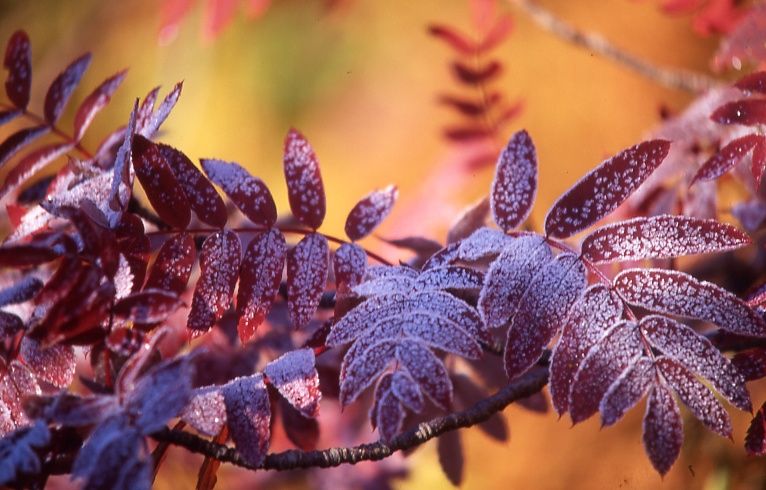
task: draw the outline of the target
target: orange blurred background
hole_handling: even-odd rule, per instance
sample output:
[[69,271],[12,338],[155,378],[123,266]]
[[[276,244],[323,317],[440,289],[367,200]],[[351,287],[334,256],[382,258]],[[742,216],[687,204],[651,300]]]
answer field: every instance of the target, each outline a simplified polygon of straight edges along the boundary
[[[322,231],[342,237],[344,218],[355,202],[369,191],[395,182],[400,188],[400,201],[380,231],[387,238],[419,233],[440,241],[456,211],[487,193],[493,169],[443,174],[457,169],[455,148],[442,138],[442,128],[460,119],[436,101],[439,94],[458,90],[447,65],[454,57],[446,45],[426,34],[429,23],[447,24],[471,33],[468,1],[422,0],[418,2],[351,0],[329,3],[319,0],[276,0],[259,20],[249,22],[241,14],[215,41],[205,41],[200,35],[204,9],[196,4],[171,42],[159,44],[160,4],[159,0],[0,2],[0,37],[6,39],[18,28],[26,29],[32,41],[34,71],[31,109],[40,113],[47,85],[68,62],[87,50],[95,57],[72,101],[80,101],[104,78],[127,66],[131,72],[107,109],[97,116],[84,145],[94,149],[104,136],[126,121],[135,98],[162,84],[161,97],[180,79],[185,85],[178,105],[164,126],[160,139],[196,158],[212,157],[241,163],[270,186],[280,210],[288,210],[281,166],[282,142],[290,126],[298,129],[312,142],[320,161],[328,197],[328,217]],[[494,54],[506,65],[499,85],[510,99],[523,99],[524,110],[505,135],[526,127],[537,147],[540,164],[539,189],[531,222],[540,224],[549,205],[583,174],[607,157],[643,139],[659,121],[660,107],[679,112],[692,100],[692,95],[666,88],[545,32],[509,5],[499,1],[499,12],[513,15],[516,30]],[[641,408],[635,408],[618,426],[601,431],[596,419],[577,427],[551,413],[541,416],[513,407],[505,412],[511,427],[511,442],[498,445],[474,429],[463,431],[467,469],[463,488],[607,489],[612,488],[762,488],[766,471],[763,460],[745,460],[742,444],[749,415],[734,414],[735,442],[727,441],[707,431],[684,410],[686,440],[680,458],[663,481],[651,467],[641,445]],[[578,28],[599,33],[622,49],[661,65],[707,72],[717,40],[694,35],[688,18],[665,17],[653,1],[550,0],[538,2]],[[433,442],[413,454],[411,476],[399,488],[444,488],[450,485],[439,469]],[[161,472],[156,488],[192,488],[197,468],[185,469],[170,459]],[[394,260],[405,256],[370,237],[364,244]],[[220,488],[233,488],[241,470],[222,468]],[[74,110],[70,107],[59,125],[70,128]]]

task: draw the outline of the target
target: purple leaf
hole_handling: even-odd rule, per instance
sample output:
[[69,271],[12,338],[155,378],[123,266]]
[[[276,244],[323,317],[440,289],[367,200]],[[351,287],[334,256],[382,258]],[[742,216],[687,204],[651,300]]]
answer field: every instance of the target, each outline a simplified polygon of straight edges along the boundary
[[452,386],[447,369],[441,361],[433,354],[429,348],[419,341],[406,339],[396,347],[396,358],[404,366],[426,395],[439,407],[449,411],[452,398]]
[[662,140],[651,140],[631,147],[606,160],[595,169],[587,174],[563,195],[559,198],[549,211],[545,219],[545,230],[547,235],[553,238],[565,239],[591,226],[614,210],[637,189],[650,174],[662,163],[670,148],[670,142]]
[[497,164],[490,195],[490,204],[494,221],[504,231],[508,232],[518,227],[530,213],[537,190],[537,154],[533,143],[526,130],[521,130],[512,136],[507,146],[501,154]]
[[482,357],[481,348],[472,335],[465,331],[455,322],[440,316],[422,312],[410,312],[401,319],[404,333],[430,346],[449,352],[455,353],[470,359],[478,359]]
[[43,125],[19,130],[5,139],[0,146],[0,169],[19,151],[34,141],[41,136],[49,132],[51,129]]
[[318,161],[312,147],[302,134],[292,128],[285,137],[283,163],[290,207],[294,217],[302,224],[314,230],[320,227],[325,217],[326,211],[326,198]]
[[136,130],[142,137],[150,138],[155,135],[158,130],[176,104],[181,92],[183,83],[178,82],[157,109],[151,115],[147,121],[141,120],[137,124]]
[[449,431],[440,436],[437,440],[437,450],[440,466],[444,474],[454,487],[459,487],[464,479],[465,462],[464,461],[463,448],[460,431]]
[[284,235],[278,229],[271,229],[254,237],[248,246],[243,259],[240,272],[240,281],[236,305],[239,337],[243,344],[253,335],[259,325],[263,322],[275,299],[279,289],[287,251],[287,246]]
[[277,210],[272,196],[267,186],[259,179],[249,174],[246,170],[236,163],[217,160],[204,159],[200,162],[209,179],[221,188],[243,214],[251,221],[257,225],[268,228],[273,226],[277,218]]
[[563,253],[541,268],[518,303],[518,309],[511,321],[505,348],[505,372],[510,380],[522,374],[540,358],[544,349],[556,334],[567,316],[570,309],[587,285],[585,264],[575,254]]
[[31,43],[26,33],[21,30],[17,30],[11,37],[6,48],[3,67],[9,70],[8,77],[5,82],[6,94],[15,107],[25,109],[29,103],[31,88],[32,69],[31,62]]
[[429,269],[425,271],[416,278],[415,287],[420,290],[459,289],[478,290],[482,288],[484,278],[484,274],[478,270],[460,266],[446,266]]
[[125,411],[135,417],[132,422],[144,436],[164,428],[168,421],[178,416],[187,404],[192,396],[191,379],[193,375],[193,367],[187,356],[160,363],[152,367],[147,373],[142,375],[136,383],[133,389],[128,395],[125,404]]
[[660,384],[656,384],[650,393],[648,399],[646,412],[643,423],[643,439],[646,452],[654,468],[663,476],[667,473],[679,455],[683,439],[682,422],[678,406],[667,388]]
[[[160,87],[158,86],[151,90],[144,99],[137,111],[136,116],[136,121],[135,128],[142,128],[146,126],[154,110],[154,106],[158,96]],[[150,139],[151,139],[151,135],[142,135]]]
[[183,302],[177,293],[161,289],[145,288],[143,291],[133,292],[117,301],[112,309],[112,313],[115,318],[132,322],[136,324],[153,324],[163,322],[181,306]]
[[742,374],[746,381],[751,381],[759,379],[766,376],[766,349],[756,348],[737,353],[732,359],[732,363],[736,368],[738,372]]
[[616,261],[637,260],[649,258],[668,258],[703,253],[708,253],[732,250],[751,244],[752,240],[744,233],[734,227],[717,221],[681,216],[662,215],[650,217],[640,217],[625,221],[607,225],[597,229],[586,236],[581,245],[583,256],[588,260],[596,264]]
[[[196,430],[206,435],[213,436],[219,434],[221,430],[227,422],[227,411],[223,393],[223,387],[215,386],[210,386],[196,389],[185,408],[181,418]],[[236,379],[230,383],[239,383]]]
[[454,50],[458,53],[465,55],[469,55],[474,53],[476,49],[475,43],[462,33],[449,26],[443,25],[431,25],[427,28],[430,34],[444,41]]
[[87,128],[90,124],[97,113],[105,107],[110,101],[112,95],[120,85],[127,74],[127,70],[123,70],[106,80],[91,93],[80,105],[74,118],[74,140],[79,142],[82,138]]
[[191,338],[197,337],[207,332],[221,317],[231,302],[239,271],[241,259],[241,243],[238,235],[233,231],[227,229],[215,233],[207,238],[203,244],[199,259],[200,267],[200,275],[195,288],[191,309],[187,324]]
[[0,190],[0,197],[4,196],[35,175],[44,167],[57,158],[72,149],[73,145],[69,143],[53,144],[39,148],[25,155],[7,174]]
[[397,349],[397,342],[389,340],[384,340],[370,346],[351,362],[347,364],[349,355],[345,357],[340,382],[340,401],[343,407],[354,401],[364,389],[368,387],[390,364],[394,360]]
[[0,307],[9,305],[22,303],[31,299],[39,292],[43,285],[43,283],[39,278],[32,276],[26,276],[21,279],[10,286],[1,290],[0,291]]
[[406,407],[414,412],[419,413],[423,411],[424,407],[424,400],[421,391],[416,382],[406,371],[399,370],[394,372],[391,378],[391,390],[399,401]]
[[268,377],[270,382],[290,404],[306,417],[314,418],[318,415],[321,396],[318,373],[315,367],[315,358],[313,350],[308,348],[291,351],[276,359],[265,366],[263,372]]
[[124,134],[122,143],[119,147],[115,156],[113,165],[111,187],[108,202],[108,213],[110,228],[115,228],[119,223],[124,211],[128,209],[133,192],[133,186],[135,175],[135,165],[131,165],[133,158],[132,152],[136,121],[138,110],[138,101],[136,100],[130,116],[128,124]]
[[551,362],[549,387],[552,404],[560,416],[569,410],[569,396],[576,373],[589,350],[601,337],[609,329],[621,319],[623,311],[623,303],[616,293],[602,284],[596,284],[587,289],[573,306],[563,327],[561,337],[553,351]]
[[307,234],[288,254],[287,261],[287,280],[288,312],[296,330],[303,328],[308,324],[316,311],[326,284],[328,274],[329,248],[327,240],[324,236],[316,233]]
[[389,186],[382,190],[375,190],[360,200],[352,209],[347,217],[345,225],[345,232],[351,241],[357,241],[367,236],[387,217],[396,201],[398,196],[398,190],[396,186]]
[[37,421],[34,425],[17,429],[0,440],[0,485],[4,485],[14,481],[23,474],[34,475],[40,474],[41,469],[40,457],[36,448],[44,448],[50,441],[50,433],[46,424],[42,421]]
[[391,382],[392,376],[390,373],[383,376],[376,387],[374,403],[370,410],[369,415],[373,428],[377,428],[381,435],[381,439],[385,441],[389,441],[401,431],[405,415],[402,405],[393,393],[391,389]]
[[478,229],[468,237],[458,242],[450,244],[432,256],[423,266],[423,270],[439,267],[452,263],[458,260],[470,262],[492,256],[496,256],[500,254],[506,246],[513,242],[516,239],[500,231],[492,228],[484,227]]
[[232,438],[237,449],[244,459],[252,466],[258,466],[266,455],[270,439],[270,423],[271,415],[269,401],[265,383],[262,375],[257,373],[247,377],[238,378],[224,386],[223,391],[229,430]]
[[338,346],[350,342],[366,333],[376,326],[374,324],[392,317],[400,316],[406,312],[409,306],[407,296],[400,294],[375,296],[365,301],[345,315],[333,325],[331,331],[326,340],[326,346]]
[[64,426],[75,427],[83,427],[95,425],[120,410],[119,402],[116,396],[102,395],[83,397],[62,391],[45,410],[44,415],[48,419]]
[[193,237],[187,233],[179,233],[173,235],[162,244],[143,289],[159,289],[181,296],[186,289],[196,257]]
[[364,277],[367,266],[367,255],[364,249],[357,244],[349,243],[343,243],[335,252],[333,258],[333,270],[336,284],[345,286],[351,288],[361,283]]
[[287,401],[283,398],[279,398],[278,403],[278,407],[279,413],[285,433],[289,440],[299,449],[306,451],[312,451],[317,449],[320,435],[320,428],[316,419],[306,418]]
[[726,125],[738,124],[748,126],[753,126],[766,123],[766,99],[741,99],[727,103],[715,110],[710,119],[715,122]]
[[152,206],[158,214],[160,218],[174,228],[185,229],[189,224],[191,217],[190,205],[186,195],[169,164],[162,155],[156,145],[142,136],[135,134],[132,146],[133,162],[137,178],[141,183]]
[[649,343],[668,357],[676,360],[686,367],[709,381],[717,391],[737,407],[746,411],[752,411],[752,406],[749,394],[745,386],[745,379],[737,370],[726,357],[721,354],[708,340],[688,327],[671,319],[656,315],[651,315],[642,319],[639,325]]
[[46,122],[52,126],[56,124],[72,93],[79,84],[84,73],[91,61],[91,54],[87,53],[74,61],[62,72],[55,79],[50,86],[45,96],[44,109],[44,114]]
[[24,323],[17,315],[4,311],[0,310],[0,340],[3,340],[15,335],[24,328]]
[[748,456],[763,456],[766,452],[766,402],[763,404],[756,413],[747,431],[745,442],[745,446]]
[[601,400],[598,408],[601,413],[602,427],[611,426],[622,418],[627,411],[638,403],[647,393],[655,381],[655,373],[653,363],[649,358],[642,357],[635,360],[610,386]]
[[531,235],[517,238],[510,241],[499,256],[490,266],[478,302],[478,309],[485,324],[489,329],[501,327],[508,321],[516,310],[519,302],[535,276],[544,266],[552,260],[552,252],[541,235]]
[[731,141],[722,148],[705,162],[697,172],[690,184],[693,184],[698,181],[706,181],[716,179],[731,169],[745,157],[749,151],[758,145],[762,145],[766,144],[766,137],[756,134],[750,134]]
[[69,386],[72,382],[75,373],[76,363],[74,347],[65,345],[54,345],[43,349],[38,342],[27,337],[23,337],[21,344],[21,354],[27,367],[35,374],[37,378],[45,381],[59,388],[63,388]]
[[174,148],[163,144],[157,144],[158,149],[172,170],[187,197],[189,204],[201,221],[217,228],[224,228],[228,218],[228,212],[223,201],[218,193],[210,182],[185,154]]
[[690,275],[678,271],[630,269],[617,275],[614,280],[614,286],[627,302],[653,311],[708,321],[734,333],[757,336],[766,334],[766,322],[742,301],[731,293],[711,283],[699,280]]
[[691,371],[674,359],[665,357],[659,357],[654,361],[657,367],[667,381],[670,388],[677,394],[679,399],[687,406],[702,423],[712,431],[722,436],[732,438],[732,427],[728,414],[713,393],[705,385],[701,383]]

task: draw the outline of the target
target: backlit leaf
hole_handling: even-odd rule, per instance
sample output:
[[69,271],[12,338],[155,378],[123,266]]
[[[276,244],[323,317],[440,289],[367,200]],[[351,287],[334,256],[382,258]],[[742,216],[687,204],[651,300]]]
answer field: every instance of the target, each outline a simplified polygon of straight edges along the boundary
[[450,227],[447,234],[447,243],[449,244],[457,242],[469,236],[479,229],[485,226],[491,211],[490,206],[490,201],[488,197],[485,197],[462,212],[461,214]]
[[346,235],[353,241],[358,241],[371,233],[385,218],[390,212],[398,197],[398,189],[394,186],[389,186],[382,190],[375,190],[360,200],[350,212],[346,220],[345,227]]
[[60,156],[72,149],[73,145],[69,143],[64,143],[60,144],[53,144],[36,149],[25,155],[19,161],[7,174],[0,190],[0,197],[4,196],[10,191],[15,189],[30,178],[38,173],[41,169]]
[[722,148],[707,160],[697,172],[692,182],[713,180],[719,177],[737,165],[747,154],[752,149],[758,145],[762,145],[766,144],[766,139],[763,135],[755,134],[750,134],[731,141]]
[[55,125],[66,105],[72,93],[79,84],[84,73],[91,61],[91,54],[87,53],[74,61],[62,72],[55,79],[50,86],[45,96],[44,109],[44,114],[46,122],[50,125]]
[[28,424],[29,420],[23,409],[21,401],[27,395],[38,395],[42,392],[32,372],[18,360],[12,360],[0,379],[0,438],[17,428]]
[[[223,393],[223,387],[217,386],[209,386],[195,389],[193,394],[185,408],[181,418],[196,430],[206,435],[213,436],[219,433],[227,422],[227,411]],[[230,383],[239,383],[236,379]]]
[[655,379],[654,367],[652,362],[649,358],[643,357],[636,360],[613,382],[600,401],[598,408],[601,414],[602,427],[611,426],[623,417],[625,413],[642,399],[652,386]]
[[494,221],[504,231],[510,231],[518,227],[530,213],[537,190],[537,156],[535,147],[527,132],[523,130],[514,134],[500,156],[497,164],[490,195],[490,204]]
[[77,111],[74,118],[74,137],[75,141],[80,141],[88,127],[97,113],[105,107],[110,101],[113,94],[123,81],[128,71],[124,70],[106,80],[99,86],[82,102]]
[[3,66],[10,71],[5,83],[6,94],[15,107],[22,109],[26,108],[29,102],[31,89],[32,68],[31,63],[31,43],[26,33],[21,30],[17,30],[11,37],[6,48]]
[[312,147],[302,134],[292,128],[285,138],[283,162],[285,178],[287,184],[289,203],[294,217],[302,224],[315,230],[319,228],[324,220],[326,212],[326,198],[318,161]]
[[662,162],[667,155],[670,148],[670,142],[662,140],[654,140],[641,143],[625,150],[606,160],[582,178],[555,202],[547,214],[544,227],[547,234],[554,238],[565,239],[591,226],[614,210],[637,189]]
[[172,235],[164,242],[158,253],[147,280],[144,289],[154,289],[163,290],[181,296],[186,289],[196,257],[195,247],[193,237],[186,232]]
[[23,337],[21,344],[21,354],[27,367],[35,374],[38,379],[43,380],[59,388],[63,388],[69,386],[74,378],[76,363],[74,347],[65,345],[54,345],[43,349],[39,343],[27,337]]
[[139,324],[145,324],[158,323],[163,321],[180,307],[183,303],[179,296],[174,292],[161,289],[155,289],[149,288],[142,291],[132,293],[116,302],[112,310],[113,314],[116,318],[133,322]]
[[323,235],[313,233],[305,236],[293,249],[288,252],[287,261],[287,279],[288,311],[296,330],[303,328],[308,324],[316,311],[327,280],[329,264],[329,248],[327,240]]
[[315,418],[318,414],[321,395],[319,388],[319,379],[315,364],[315,358],[313,350],[308,348],[291,351],[269,363],[264,368],[263,373],[268,377],[270,382],[290,404],[306,417]]
[[766,349],[756,348],[737,353],[732,359],[732,363],[747,381],[756,380],[766,376]]
[[137,124],[136,131],[142,136],[149,138],[156,134],[159,128],[166,119],[174,107],[181,93],[183,82],[178,82],[162,102],[158,108],[154,111],[146,122],[142,120]]
[[763,94],[766,94],[766,72],[762,71],[758,71],[747,75],[739,79],[735,84],[736,87],[742,90]]
[[735,101],[729,102],[715,110],[710,119],[720,124],[730,125],[735,124],[752,126],[766,123],[766,99],[743,99]]
[[224,386],[223,391],[229,430],[237,450],[250,465],[257,466],[264,458],[268,449],[270,438],[270,425],[271,415],[268,395],[263,377],[260,373],[246,377],[238,378]]
[[226,194],[243,214],[251,221],[257,225],[268,228],[273,226],[277,218],[276,206],[268,188],[261,180],[249,174],[246,170],[236,163],[217,160],[205,159],[201,161],[203,169],[211,181],[223,189]]
[[748,429],[745,441],[745,447],[749,456],[761,456],[766,454],[766,402],[763,404],[756,413]]
[[463,34],[449,26],[443,25],[431,25],[428,29],[430,34],[445,41],[450,47],[459,53],[464,54],[472,54],[476,48],[475,44]]
[[682,422],[679,409],[669,390],[663,384],[656,384],[650,393],[648,399],[646,412],[643,423],[643,439],[646,452],[654,468],[663,476],[667,473],[679,455],[683,439]]

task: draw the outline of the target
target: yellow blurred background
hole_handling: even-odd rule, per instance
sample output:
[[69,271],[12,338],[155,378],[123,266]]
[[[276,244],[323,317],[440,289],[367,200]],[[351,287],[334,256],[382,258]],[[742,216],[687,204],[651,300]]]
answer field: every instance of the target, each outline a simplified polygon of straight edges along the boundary
[[[448,66],[454,55],[446,46],[426,33],[429,23],[447,24],[471,33],[468,0],[394,1],[346,0],[329,9],[323,0],[275,0],[262,18],[249,22],[241,15],[212,43],[200,37],[203,8],[195,5],[172,42],[159,45],[160,0],[58,0],[0,1],[0,37],[6,39],[18,28],[26,29],[32,41],[34,71],[31,109],[40,113],[47,85],[66,64],[85,51],[93,51],[93,61],[72,101],[77,102],[106,77],[126,67],[131,71],[106,111],[98,115],[84,142],[92,150],[114,127],[126,123],[135,98],[162,84],[161,97],[179,80],[185,81],[182,96],[158,138],[197,159],[210,157],[239,162],[269,185],[281,210],[288,210],[281,166],[282,142],[290,126],[298,129],[311,141],[319,158],[328,195],[328,216],[323,232],[342,237],[346,212],[368,191],[394,183],[400,187],[400,201],[380,232],[389,238],[418,233],[441,241],[454,212],[487,193],[492,169],[456,173],[447,193],[439,191],[439,174],[456,170],[455,148],[442,138],[442,129],[460,118],[436,102],[440,93],[459,93]],[[692,100],[692,95],[661,87],[595,54],[562,42],[501,1],[499,12],[513,15],[516,30],[494,53],[506,66],[499,85],[510,99],[523,99],[524,110],[505,135],[526,127],[537,147],[540,164],[539,190],[532,220],[539,225],[552,202],[584,173],[610,155],[641,140],[658,123],[661,106],[677,113]],[[475,429],[463,431],[467,466],[464,488],[597,489],[624,488],[763,488],[766,472],[764,460],[745,460],[742,444],[749,415],[736,417],[733,444],[700,428],[700,424],[684,411],[686,438],[682,454],[664,481],[651,468],[641,444],[641,407],[614,428],[600,430],[597,419],[572,429],[568,420],[512,408],[505,411],[512,430],[509,444],[492,442]],[[599,33],[622,49],[661,65],[707,72],[717,40],[700,38],[692,32],[689,19],[663,16],[654,1],[608,0],[547,0],[539,3],[579,28]],[[439,469],[433,442],[412,455],[411,476],[399,488],[444,488],[450,485]],[[190,488],[195,484],[196,468],[185,471],[169,460],[156,488]],[[60,125],[70,127],[74,110],[70,106]],[[240,471],[222,467],[222,477],[236,478]],[[398,260],[398,251],[382,248],[388,259]],[[372,237],[364,243],[371,249],[382,249]],[[221,480],[219,488],[233,488],[234,484]]]

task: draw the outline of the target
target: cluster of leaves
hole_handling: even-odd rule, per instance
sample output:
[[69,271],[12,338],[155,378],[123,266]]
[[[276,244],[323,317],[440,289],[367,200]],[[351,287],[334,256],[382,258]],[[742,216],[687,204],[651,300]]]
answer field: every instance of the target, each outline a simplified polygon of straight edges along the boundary
[[[254,469],[266,463],[276,405],[289,438],[302,450],[314,448],[320,400],[335,395],[345,408],[373,386],[369,418],[384,443],[395,444],[414,414],[425,420],[481,400],[497,353],[502,359],[503,385],[548,368],[553,409],[578,424],[599,412],[603,425],[612,425],[645,396],[644,444],[651,463],[664,476],[677,458],[683,441],[679,401],[713,432],[732,438],[731,421],[716,392],[737,409],[753,410],[745,381],[764,376],[765,349],[740,351],[732,362],[721,353],[733,338],[750,347],[766,337],[762,291],[747,303],[721,287],[682,271],[656,266],[679,256],[736,250],[752,240],[736,227],[710,219],[653,212],[608,224],[600,222],[623,204],[667,158],[673,144],[663,138],[642,142],[607,159],[568,190],[547,211],[542,234],[519,229],[532,210],[538,185],[537,151],[527,131],[514,133],[498,158],[487,204],[466,213],[455,225],[446,246],[395,266],[371,254],[356,243],[371,234],[392,209],[398,194],[394,186],[369,193],[348,212],[343,240],[318,232],[326,216],[326,198],[317,156],[304,136],[292,129],[285,138],[283,165],[291,216],[281,220],[268,186],[237,163],[203,158],[199,169],[182,151],[152,140],[180,96],[179,83],[155,109],[159,88],[135,103],[127,125],[111,134],[93,155],[79,144],[88,125],[106,104],[126,73],[106,79],[78,107],[71,135],[56,125],[90,58],[86,55],[72,63],[50,84],[42,117],[30,112],[31,50],[26,34],[14,33],[5,52],[6,98],[0,121],[31,120],[0,144],[0,162],[11,167],[1,187],[13,228],[0,248],[0,436],[0,484],[43,486],[49,474],[70,473],[90,488],[148,488],[168,449],[164,442],[150,455],[147,439],[183,434],[186,424],[214,441],[193,438],[207,458],[200,472],[200,486],[211,487],[228,438],[233,441],[238,463]],[[692,184],[721,176],[752,150],[752,175],[757,183],[763,170],[764,137],[753,133],[724,146],[700,168]],[[722,124],[763,124],[763,98],[753,97],[722,106],[712,117]],[[760,454],[766,446],[766,406],[759,411],[748,434],[747,450]],[[223,361],[205,347],[211,329],[233,334],[231,355]],[[479,48],[450,29],[434,29],[456,49],[475,54]],[[51,178],[39,178],[40,170],[65,153],[70,161]],[[333,376],[320,377],[317,360],[342,354]],[[740,82],[741,89],[762,94],[766,76],[760,73]],[[509,24],[501,19],[482,43],[491,46],[507,34]],[[35,138],[51,132],[59,142],[28,151]],[[77,371],[80,347],[87,347],[91,370]],[[67,392],[76,376],[89,394]],[[133,197],[137,182],[143,190],[150,209]],[[231,217],[219,188],[238,211]],[[172,345],[179,329],[190,343]],[[282,343],[265,344],[268,333],[280,337]],[[297,453],[286,455],[282,468],[289,468]],[[268,332],[253,340],[256,330],[266,323]],[[212,363],[226,364],[210,372],[204,368]],[[166,425],[180,418],[172,432]]]

